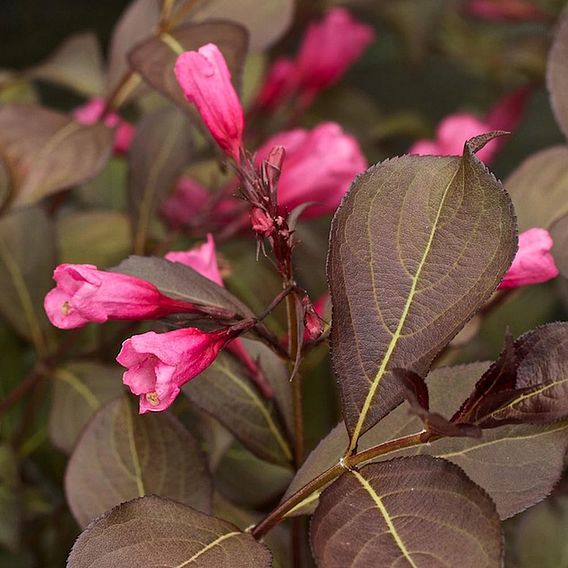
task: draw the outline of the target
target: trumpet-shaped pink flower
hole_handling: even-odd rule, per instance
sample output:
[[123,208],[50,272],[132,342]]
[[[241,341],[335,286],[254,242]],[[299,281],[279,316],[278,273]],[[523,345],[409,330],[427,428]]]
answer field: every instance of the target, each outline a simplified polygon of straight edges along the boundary
[[182,53],[178,58],[175,65],[175,74],[178,82],[183,91],[186,98],[195,105],[211,135],[226,154],[238,161],[244,129],[244,116],[242,107],[237,94],[231,82],[231,76],[223,55],[216,45],[210,43],[203,46],[197,51],[190,51]]
[[127,369],[123,376],[123,381],[130,389],[133,394],[140,396],[140,414],[150,411],[160,411],[169,407],[179,393],[182,386],[210,366],[226,343],[231,339],[231,334],[227,329],[209,333],[194,328],[185,328],[161,334],[150,332],[134,336],[123,342],[121,351],[115,360]]
[[470,14],[482,19],[494,21],[531,21],[543,19],[544,14],[538,6],[533,2],[529,0],[469,0],[465,6],[465,10]]
[[314,92],[327,87],[338,81],[352,64],[358,59],[374,39],[375,35],[372,28],[355,20],[348,11],[342,8],[331,8],[321,21],[311,23],[306,32],[297,57],[297,66],[299,78],[300,88]]
[[285,147],[286,155],[277,187],[279,205],[285,210],[290,210],[307,202],[315,202],[303,212],[302,217],[311,218],[334,212],[356,175],[367,169],[367,162],[355,138],[347,134],[336,123],[322,123],[311,131],[296,129],[278,134],[269,139],[257,152],[257,164],[265,160],[275,146]]
[[270,67],[267,74],[257,99],[257,103],[259,107],[269,109],[274,109],[295,92],[299,83],[299,77],[297,67],[295,62],[288,58],[282,57],[275,60]]
[[[531,92],[530,87],[522,87],[499,99],[482,120],[470,113],[457,113],[445,117],[438,126],[435,140],[418,140],[411,147],[408,153],[419,155],[461,155],[466,141],[472,137],[492,131],[501,130],[512,132],[517,128],[522,117],[527,100]],[[488,165],[506,141],[505,136],[491,141],[477,153],[478,157]]]
[[[170,252],[165,255],[165,259],[186,265],[210,280],[223,287],[224,285],[218,266],[215,243],[212,235],[208,233],[206,242],[185,252]],[[237,338],[228,343],[227,350],[232,352],[245,366],[263,393],[269,398],[273,397],[273,392],[271,387],[261,370],[250,355],[239,338]]]
[[[107,114],[104,121],[105,125],[115,129],[114,149],[116,153],[123,154],[128,150],[134,136],[134,127],[114,112]],[[79,123],[87,125],[94,124],[100,120],[105,109],[105,101],[101,98],[92,98],[85,104],[74,109],[73,114],[74,119]]]
[[509,289],[527,285],[545,282],[557,276],[559,271],[550,252],[553,246],[553,241],[548,231],[541,228],[533,228],[523,232],[519,236],[519,247],[516,255],[511,265],[500,284],[498,289]]
[[199,313],[199,309],[192,304],[170,298],[162,294],[153,284],[132,276],[98,270],[96,266],[85,264],[61,264],[53,271],[57,286],[46,295],[44,303],[45,310],[52,324],[61,329],[79,328],[90,322],[102,323],[108,320],[134,320],[158,318],[175,313]]

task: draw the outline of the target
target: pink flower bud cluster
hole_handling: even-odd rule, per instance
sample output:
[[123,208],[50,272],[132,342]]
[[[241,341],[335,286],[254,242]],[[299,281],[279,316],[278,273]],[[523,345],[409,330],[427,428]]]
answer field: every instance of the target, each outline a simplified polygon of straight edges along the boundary
[[266,79],[257,99],[258,106],[267,109],[273,109],[297,94],[304,107],[310,104],[317,93],[339,81],[349,68],[363,53],[376,37],[372,27],[355,20],[345,8],[331,8],[321,21],[313,22],[309,25],[295,60],[288,58],[280,58],[274,61],[267,74]]

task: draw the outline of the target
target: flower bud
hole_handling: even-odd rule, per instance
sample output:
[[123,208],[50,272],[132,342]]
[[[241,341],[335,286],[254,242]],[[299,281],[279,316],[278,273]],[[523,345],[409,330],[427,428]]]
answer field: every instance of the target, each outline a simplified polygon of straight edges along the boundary
[[175,65],[175,76],[188,101],[194,103],[211,135],[223,151],[238,162],[244,129],[244,113],[237,94],[231,82],[231,76],[223,55],[216,45],[210,43],[203,46],[197,51],[190,51],[182,53],[178,58]]

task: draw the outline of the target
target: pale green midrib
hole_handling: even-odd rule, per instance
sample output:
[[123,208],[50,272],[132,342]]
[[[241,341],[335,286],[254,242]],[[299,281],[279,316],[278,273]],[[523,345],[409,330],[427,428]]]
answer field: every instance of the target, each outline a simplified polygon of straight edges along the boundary
[[498,409],[489,414],[488,417],[492,417],[497,416],[504,411],[517,405],[526,400],[539,395],[545,392],[550,389],[558,386],[564,383],[568,382],[568,378],[551,383],[547,384],[536,390],[530,392],[517,398],[505,406]]
[[404,542],[398,533],[392,519],[378,494],[375,491],[371,485],[360,473],[355,470],[351,470],[351,472],[369,495],[379,510],[384,519],[389,531],[402,554],[412,568],[418,568],[412,559],[410,554]]
[[140,206],[140,212],[134,244],[135,254],[143,254],[148,229],[150,224],[151,208],[153,197],[153,189],[157,181],[160,172],[174,146],[177,131],[182,127],[178,124],[174,126],[175,130],[171,136],[167,137],[165,142],[161,147],[156,159],[151,168],[145,185],[143,191]]
[[257,407],[265,420],[270,431],[273,435],[284,454],[287,460],[292,461],[292,454],[289,446],[282,436],[278,428],[272,419],[271,415],[259,399],[255,392],[245,383],[220,362],[215,362],[213,365],[217,367],[242,390],[244,391]]
[[134,437],[134,428],[132,416],[132,409],[127,404],[126,409],[127,433],[128,433],[129,447],[132,458],[134,469],[134,476],[136,483],[139,497],[144,497],[146,493],[142,477],[142,470],[138,453]]
[[396,329],[392,337],[375,378],[371,385],[358,419],[356,426],[353,432],[347,454],[350,454],[356,446],[360,436],[368,413],[375,395],[400,336],[404,325],[409,314],[412,303],[414,299],[419,278],[431,249],[447,194],[457,175],[463,167],[460,165],[452,176],[443,192],[434,222],[423,254],[415,275],[412,281],[412,285]]
[[184,52],[183,46],[172,36],[168,33],[164,33],[160,35],[160,40],[164,43],[174,52],[179,55]]
[[213,548],[218,545],[225,540],[231,537],[241,535],[242,533],[236,531],[227,533],[219,537],[207,545],[199,551],[186,561],[173,568],[182,568],[186,566],[196,560],[205,553]]
[[67,369],[59,368],[54,372],[54,377],[66,383],[74,389],[85,399],[87,403],[93,410],[97,410],[100,406],[100,403],[96,396],[85,384],[81,382],[80,378]]
[[31,335],[35,348],[39,355],[44,355],[47,350],[46,343],[34,310],[33,302],[23,275],[17,263],[11,254],[9,248],[6,244],[3,237],[0,234],[0,254],[9,273],[24,312],[24,316],[29,326]]

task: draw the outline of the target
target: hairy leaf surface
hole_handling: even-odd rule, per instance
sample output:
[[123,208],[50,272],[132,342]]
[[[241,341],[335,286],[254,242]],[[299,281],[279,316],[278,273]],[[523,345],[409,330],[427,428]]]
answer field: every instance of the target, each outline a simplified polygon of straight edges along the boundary
[[235,526],[225,521],[199,512],[185,505],[154,496],[148,496],[119,505],[89,525],[76,542],[69,557],[67,568],[106,568],[154,566],[209,568],[270,568],[271,556],[269,550],[247,533],[243,533]]
[[101,409],[88,424],[78,441],[68,464],[65,480],[65,491],[71,511],[80,525],[84,528],[90,521],[121,502],[151,494],[172,498],[201,510],[209,511],[211,506],[211,483],[207,470],[206,462],[198,443],[185,427],[171,415],[165,412],[139,415],[133,403],[124,397],[111,402]]
[[500,523],[493,503],[486,493],[466,476],[461,469],[447,461],[425,456],[395,459],[348,472],[323,492],[320,504],[313,517],[311,527],[311,540],[318,566],[322,568],[365,568],[369,566],[427,568],[450,566],[469,568],[497,568],[502,565],[502,539]]
[[352,440],[350,450],[354,448],[360,436],[402,401],[402,386],[390,370],[399,367],[424,375],[435,357],[488,299],[512,261],[516,248],[515,222],[510,200],[498,182],[473,155],[467,144],[463,158],[410,156],[389,160],[370,169],[356,179],[334,218],[331,234],[327,269],[333,305],[331,341],[333,367],[340,386],[344,418]]

